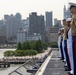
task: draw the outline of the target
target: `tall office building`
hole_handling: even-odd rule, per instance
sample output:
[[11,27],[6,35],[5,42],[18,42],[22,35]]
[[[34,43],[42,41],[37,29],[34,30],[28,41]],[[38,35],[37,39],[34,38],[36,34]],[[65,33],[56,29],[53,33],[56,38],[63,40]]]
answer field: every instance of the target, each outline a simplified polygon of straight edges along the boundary
[[27,41],[27,32],[26,31],[22,29],[22,27],[20,27],[20,28],[17,32],[17,43],[20,42],[22,43]]
[[13,36],[13,29],[14,31],[13,24],[14,26],[13,22],[14,24],[13,20],[14,22],[14,16],[12,15],[8,16],[5,17],[4,15],[4,20],[6,28],[6,34],[7,38],[9,38]]
[[29,18],[26,19],[23,19],[22,22],[22,26],[23,30],[26,30],[28,35],[29,23]]
[[54,20],[54,25],[55,27],[58,23],[58,21],[56,17]]
[[38,27],[37,29],[38,25],[37,19],[38,20],[37,14],[38,13],[34,12],[30,14],[29,17],[29,32],[28,33],[29,35],[33,35],[34,33],[38,33]]
[[50,42],[57,42],[58,40],[58,33],[59,27],[51,26],[50,27],[46,29],[46,33],[47,41]]
[[9,20],[10,15],[9,17],[9,15],[4,15],[4,20]]
[[0,20],[0,29],[3,27],[4,23],[4,21],[2,20]]
[[[45,27],[44,20],[44,16],[40,15],[42,16],[38,16],[36,12],[33,12],[33,13],[29,15],[29,30],[28,34],[30,35],[34,35],[34,33],[42,35],[42,38],[45,34]],[[44,40],[43,38],[42,40]]]
[[7,40],[17,40],[17,31],[20,27],[22,24],[21,16],[20,13],[17,13],[15,16],[11,14],[12,15],[4,15],[4,24],[6,27],[6,32]]
[[5,44],[6,42],[6,37],[3,29],[4,28],[0,29],[0,44]]
[[45,12],[45,20],[46,22],[45,21],[46,28],[52,26],[53,26],[53,16],[52,11],[50,12]]
[[45,27],[44,16],[40,15],[42,16],[38,16],[38,34],[41,34],[43,42],[45,39]]
[[44,16],[40,15],[42,16],[38,16],[38,32],[39,34],[43,34],[44,36],[45,32],[45,28],[44,21]]
[[21,26],[22,28],[22,17],[20,13],[16,13],[16,15],[14,17],[14,23],[13,28],[14,26],[14,30],[13,33],[14,31],[14,36],[17,37],[17,29],[18,31]]
[[21,21],[22,17],[20,13],[16,13],[15,18],[20,21]]
[[64,4],[63,15],[64,19],[66,19],[70,17],[71,17],[71,16],[70,12],[68,8],[67,9],[65,5]]
[[62,27],[61,20],[58,20],[56,17],[54,20],[54,26],[57,27]]

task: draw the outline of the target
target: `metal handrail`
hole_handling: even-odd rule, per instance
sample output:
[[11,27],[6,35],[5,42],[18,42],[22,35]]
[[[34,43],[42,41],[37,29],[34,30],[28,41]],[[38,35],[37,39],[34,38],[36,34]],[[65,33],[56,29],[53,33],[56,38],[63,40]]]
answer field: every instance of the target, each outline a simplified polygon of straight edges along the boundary
[[27,69],[24,65],[28,63],[28,62],[32,60],[30,59],[27,61],[16,69],[7,75],[10,75],[15,72],[20,74],[23,75],[20,73],[16,71],[23,66],[24,67]]

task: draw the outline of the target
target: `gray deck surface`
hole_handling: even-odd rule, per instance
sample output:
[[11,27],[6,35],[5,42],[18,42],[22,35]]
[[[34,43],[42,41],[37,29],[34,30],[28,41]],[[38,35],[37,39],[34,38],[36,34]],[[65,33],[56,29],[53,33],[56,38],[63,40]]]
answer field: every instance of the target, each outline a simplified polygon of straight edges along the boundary
[[55,51],[52,51],[52,55],[53,53],[52,57],[49,62],[43,74],[44,75],[68,75],[68,72],[64,70],[64,62],[61,62],[63,61],[58,58],[59,56],[59,52],[57,50],[53,50]]

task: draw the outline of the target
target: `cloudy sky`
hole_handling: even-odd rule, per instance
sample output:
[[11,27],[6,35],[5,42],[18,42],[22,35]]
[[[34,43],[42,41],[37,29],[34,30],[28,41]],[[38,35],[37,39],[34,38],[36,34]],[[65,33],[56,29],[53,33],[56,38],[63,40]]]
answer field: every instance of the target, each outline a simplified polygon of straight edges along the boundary
[[68,1],[71,2],[75,2],[76,4],[76,0],[0,0],[0,19],[2,19],[5,13],[6,14],[10,14],[8,15],[13,14],[15,15],[15,13],[19,12],[23,15],[22,16],[23,19],[29,16],[29,13],[34,12],[38,12],[38,15],[43,14],[44,16],[46,10],[47,11],[53,11],[54,17],[55,18],[62,19],[63,17],[63,9],[64,5],[68,5]]

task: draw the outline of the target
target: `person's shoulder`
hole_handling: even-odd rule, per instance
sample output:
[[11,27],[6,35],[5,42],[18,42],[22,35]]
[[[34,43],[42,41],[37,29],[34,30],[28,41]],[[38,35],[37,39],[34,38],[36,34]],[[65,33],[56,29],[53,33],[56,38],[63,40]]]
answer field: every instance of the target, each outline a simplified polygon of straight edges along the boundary
[[76,15],[75,15],[71,18],[74,20],[76,20]]

